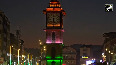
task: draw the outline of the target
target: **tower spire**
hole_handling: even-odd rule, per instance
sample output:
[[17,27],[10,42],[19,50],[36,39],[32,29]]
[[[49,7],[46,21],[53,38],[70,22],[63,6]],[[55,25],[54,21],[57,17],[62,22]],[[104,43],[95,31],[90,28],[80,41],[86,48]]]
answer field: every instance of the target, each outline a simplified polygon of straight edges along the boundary
[[43,13],[46,14],[48,12],[54,12],[52,11],[56,12],[60,12],[64,15],[66,15],[65,11],[63,10],[59,1],[57,0],[51,0],[48,7],[47,6],[46,10],[43,10]]

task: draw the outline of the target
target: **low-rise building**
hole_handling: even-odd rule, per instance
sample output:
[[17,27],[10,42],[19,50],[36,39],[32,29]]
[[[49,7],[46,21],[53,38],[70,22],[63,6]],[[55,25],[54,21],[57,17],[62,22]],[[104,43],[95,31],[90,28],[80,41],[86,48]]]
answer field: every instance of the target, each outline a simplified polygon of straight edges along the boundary
[[90,45],[84,45],[80,47],[80,64],[82,65],[86,65],[86,61],[90,58],[91,58],[91,51],[90,47],[91,49]]
[[63,55],[62,53],[63,57],[63,64],[66,65],[76,65],[76,59],[77,61],[76,54],[77,56],[76,50],[72,48],[69,46],[67,48],[67,46],[63,48]]
[[100,61],[102,58],[102,45],[87,45],[79,44],[75,44],[70,46],[75,49],[77,54],[76,56],[77,60],[76,61],[77,63],[75,64],[80,65],[85,65],[86,63],[86,61],[91,60],[95,61],[94,60],[95,58],[96,62],[100,62]]
[[102,56],[101,58],[102,54],[101,56],[102,52],[101,45],[82,45],[80,48],[80,65],[88,65],[88,62],[92,62],[92,63],[96,62],[100,62],[101,59],[102,61]]

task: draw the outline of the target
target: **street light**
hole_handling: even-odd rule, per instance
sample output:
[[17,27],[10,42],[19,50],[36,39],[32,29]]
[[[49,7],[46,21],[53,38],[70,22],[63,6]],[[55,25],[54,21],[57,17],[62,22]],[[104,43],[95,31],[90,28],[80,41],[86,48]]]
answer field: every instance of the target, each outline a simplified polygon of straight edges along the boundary
[[18,49],[18,65],[19,65],[19,53],[20,49]]
[[44,46],[44,50],[46,47],[47,46]]
[[43,42],[40,42],[40,46],[42,43]]
[[40,39],[39,42],[41,41]]
[[45,48],[44,51],[46,50]]
[[44,52],[46,50],[46,46],[44,46]]
[[107,52],[107,47],[106,50]]
[[113,54],[112,52],[111,54]]
[[10,46],[10,65],[12,64],[11,57],[11,49],[13,46],[14,45]]
[[42,43],[40,39],[39,42],[40,46]]
[[10,65],[11,65],[11,45],[10,47]]
[[29,53],[28,55],[28,65],[29,65]]

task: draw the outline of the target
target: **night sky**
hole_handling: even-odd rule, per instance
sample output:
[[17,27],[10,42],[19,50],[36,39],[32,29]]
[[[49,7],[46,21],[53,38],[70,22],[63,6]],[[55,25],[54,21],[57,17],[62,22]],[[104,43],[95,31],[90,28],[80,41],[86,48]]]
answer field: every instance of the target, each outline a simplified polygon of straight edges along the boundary
[[[102,44],[104,39],[103,37],[103,33],[112,32],[116,32],[116,0],[59,0],[63,9],[65,10],[67,14],[64,18],[64,31],[65,29],[64,36],[64,44],[68,45],[75,44],[85,44],[100,45]],[[0,0],[0,10],[4,11],[4,12],[9,19],[11,24],[11,32],[14,33],[16,32],[17,26],[20,27],[21,31],[21,38],[25,41],[24,46],[30,48],[37,48],[38,46],[38,40],[41,39],[44,43],[45,41],[45,32],[42,30],[45,29],[46,18],[42,11],[46,9],[47,6],[48,8],[49,2],[51,0]],[[105,12],[105,4],[113,4],[114,7],[114,11],[112,12]]]

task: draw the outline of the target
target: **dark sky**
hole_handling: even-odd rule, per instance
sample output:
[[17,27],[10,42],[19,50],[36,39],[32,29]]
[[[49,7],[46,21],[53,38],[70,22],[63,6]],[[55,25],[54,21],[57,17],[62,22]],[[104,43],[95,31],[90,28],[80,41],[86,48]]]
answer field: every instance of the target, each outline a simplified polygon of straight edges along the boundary
[[[64,44],[84,44],[100,45],[102,44],[104,39],[102,36],[103,33],[112,32],[116,32],[116,0],[59,0],[63,9],[65,10],[67,14],[64,18],[64,31],[65,29],[64,36]],[[4,11],[4,12],[9,19],[11,23],[11,32],[14,33],[17,28],[17,26],[20,26],[22,36],[21,38],[25,41],[24,45],[26,46],[24,47],[38,47],[38,40],[41,39],[44,43],[45,41],[45,32],[42,30],[45,28],[45,24],[46,22],[45,15],[41,12],[47,8],[49,4],[48,4],[50,0],[0,0],[0,10]],[[114,11],[112,12],[105,12],[105,4],[113,4],[114,6]]]

